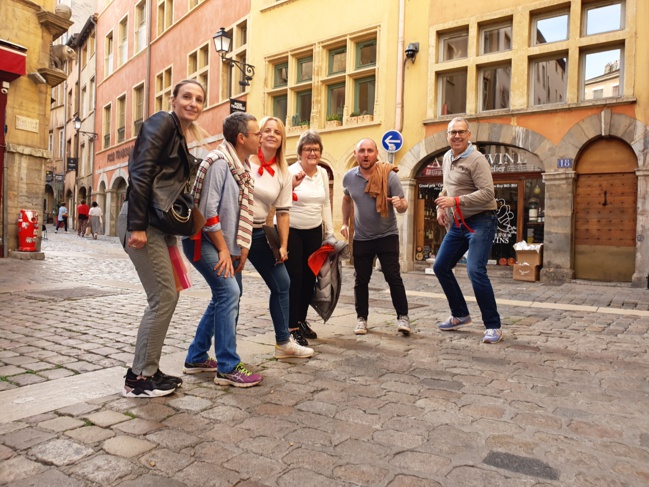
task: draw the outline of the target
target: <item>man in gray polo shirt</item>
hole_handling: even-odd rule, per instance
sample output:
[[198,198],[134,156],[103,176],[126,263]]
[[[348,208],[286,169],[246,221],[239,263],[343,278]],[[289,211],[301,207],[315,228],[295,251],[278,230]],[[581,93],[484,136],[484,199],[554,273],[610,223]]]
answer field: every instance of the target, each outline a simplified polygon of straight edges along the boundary
[[448,229],[435,259],[434,271],[446,295],[452,315],[438,326],[443,332],[457,329],[472,322],[464,296],[453,273],[453,269],[462,256],[468,251],[466,267],[486,329],[482,341],[489,344],[499,342],[502,338],[501,322],[492,286],[488,277],[486,267],[497,226],[495,193],[491,169],[487,159],[471,144],[468,120],[457,116],[448,124],[447,137],[451,148],[443,157],[443,188],[435,202],[437,206],[437,222]]
[[356,335],[367,334],[367,322],[369,307],[369,297],[368,286],[371,276],[374,257],[378,257],[382,271],[390,289],[393,305],[397,314],[397,330],[407,336],[411,330],[408,315],[408,303],[399,267],[399,239],[395,211],[402,213],[407,210],[408,204],[398,177],[392,165],[387,163],[378,163],[378,147],[372,139],[362,139],[357,145],[354,154],[359,165],[347,171],[343,178],[343,201],[342,206],[343,224],[340,231],[345,238],[349,238],[349,223],[353,201],[354,209],[354,222],[353,253],[355,273],[355,303],[357,316]]

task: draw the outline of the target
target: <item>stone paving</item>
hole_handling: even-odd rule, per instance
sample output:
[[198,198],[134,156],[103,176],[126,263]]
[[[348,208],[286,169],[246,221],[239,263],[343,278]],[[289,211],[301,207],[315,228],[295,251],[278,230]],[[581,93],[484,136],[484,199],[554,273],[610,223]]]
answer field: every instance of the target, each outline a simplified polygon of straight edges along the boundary
[[[408,338],[397,335],[388,291],[380,273],[373,274],[368,336],[356,337],[352,332],[355,322],[352,269],[347,266],[340,304],[329,323],[311,322],[321,337],[312,342],[317,354],[309,361],[273,360],[273,334],[267,307],[268,293],[252,266],[245,272],[238,345],[244,361],[265,377],[260,387],[238,389],[215,386],[209,374],[185,375],[183,388],[173,395],[155,399],[124,399],[118,394],[125,368],[130,364],[138,323],[145,300],[134,270],[115,238],[84,239],[50,229],[43,261],[0,259],[0,485],[23,486],[294,486],[483,486],[640,486],[649,485],[649,359],[649,290],[596,283],[571,283],[555,286],[515,281],[499,272],[492,278],[504,323],[505,341],[495,345],[481,345],[482,329],[475,301],[469,301],[475,324],[459,332],[440,333],[434,324],[448,316],[447,306],[435,277],[418,272],[404,274],[415,332]],[[179,373],[186,350],[210,293],[198,274],[193,274],[193,288],[183,292],[166,341],[162,366],[166,373]],[[470,285],[459,269],[461,285],[471,297]]]

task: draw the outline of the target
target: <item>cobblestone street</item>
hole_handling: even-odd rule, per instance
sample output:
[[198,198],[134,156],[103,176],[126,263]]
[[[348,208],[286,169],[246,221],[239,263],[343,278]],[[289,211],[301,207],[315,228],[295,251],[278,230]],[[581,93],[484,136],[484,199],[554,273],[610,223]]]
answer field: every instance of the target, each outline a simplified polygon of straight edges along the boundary
[[[43,241],[44,260],[0,259],[0,485],[23,486],[289,486],[644,486],[649,484],[649,290],[584,282],[553,286],[512,280],[501,271],[492,278],[504,326],[504,341],[495,345],[482,345],[482,322],[468,280],[458,271],[475,323],[460,331],[440,333],[435,324],[449,316],[446,301],[435,277],[418,272],[404,274],[414,332],[409,338],[398,335],[388,288],[379,271],[372,276],[368,335],[356,337],[352,267],[344,267],[343,293],[333,318],[325,325],[309,312],[320,339],[310,341],[317,353],[309,361],[273,359],[274,336],[268,310],[268,290],[249,263],[246,268],[237,343],[243,361],[265,377],[260,386],[247,389],[217,387],[209,374],[185,375],[182,389],[169,396],[155,399],[123,399],[119,394],[131,358],[145,297],[131,263],[115,237],[83,238],[49,228],[49,239]],[[192,270],[193,288],[183,291],[163,349],[162,371],[181,376],[184,356],[211,293],[201,277]]]

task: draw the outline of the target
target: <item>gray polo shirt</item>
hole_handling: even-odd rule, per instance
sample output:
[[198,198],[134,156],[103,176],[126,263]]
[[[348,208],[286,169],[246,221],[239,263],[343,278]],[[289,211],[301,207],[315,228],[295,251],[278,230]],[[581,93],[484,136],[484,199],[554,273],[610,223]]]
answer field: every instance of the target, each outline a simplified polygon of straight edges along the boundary
[[[352,198],[354,205],[354,240],[367,241],[393,235],[398,235],[398,231],[395,210],[391,202],[388,202],[388,216],[383,219],[376,209],[376,200],[364,191],[368,181],[360,173],[358,166],[347,171],[343,177],[343,192]],[[388,197],[397,196],[404,198],[404,193],[400,181],[396,173],[391,171],[388,177]]]

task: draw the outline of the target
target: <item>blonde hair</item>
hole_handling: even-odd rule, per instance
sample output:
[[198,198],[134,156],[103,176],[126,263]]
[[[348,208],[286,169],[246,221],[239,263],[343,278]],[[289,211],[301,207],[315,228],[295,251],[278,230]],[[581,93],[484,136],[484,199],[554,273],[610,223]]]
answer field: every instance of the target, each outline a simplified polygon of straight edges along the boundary
[[263,132],[264,128],[267,123],[271,121],[275,121],[281,133],[282,139],[281,146],[277,149],[276,156],[276,162],[277,166],[282,173],[285,173],[288,169],[288,164],[285,157],[286,151],[286,133],[284,124],[278,117],[268,116],[261,119],[260,124],[260,131]]
[[[205,140],[209,137],[209,133],[196,122],[194,121],[188,126],[188,135],[190,136],[191,140],[197,142],[198,145],[207,148],[207,143]],[[194,84],[201,88],[204,97],[206,97],[206,91],[203,85],[199,81],[192,79],[186,79],[177,83],[174,87],[172,94],[172,98],[176,98],[179,92],[180,88],[188,84]],[[208,100],[204,100],[205,103]]]

